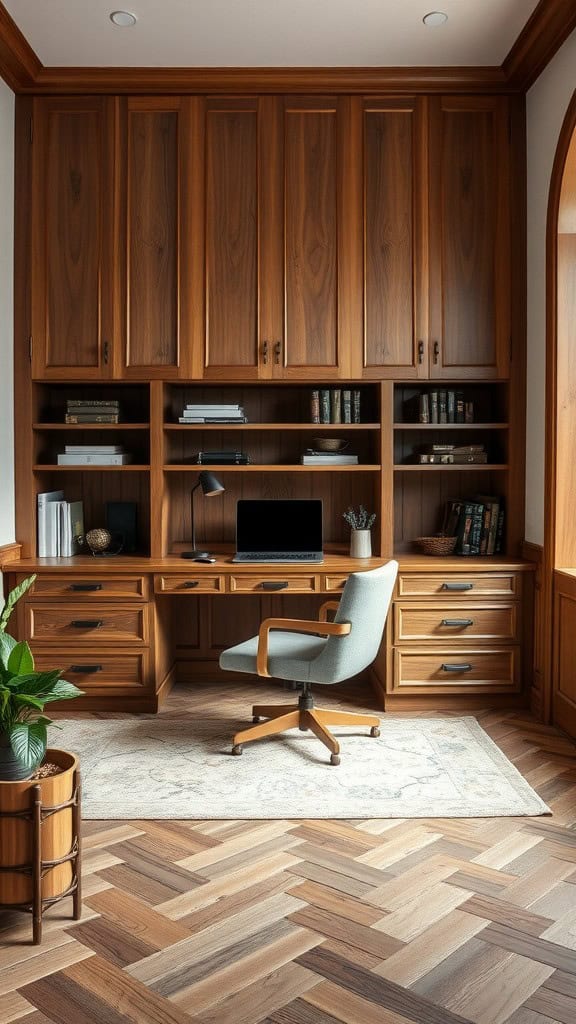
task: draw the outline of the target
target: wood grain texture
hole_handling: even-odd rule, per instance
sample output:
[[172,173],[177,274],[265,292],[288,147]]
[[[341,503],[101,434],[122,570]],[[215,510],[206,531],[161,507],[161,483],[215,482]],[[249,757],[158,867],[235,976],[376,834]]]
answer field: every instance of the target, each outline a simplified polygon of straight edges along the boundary
[[540,0],[528,21],[503,62],[502,68],[509,84],[526,92],[535,81],[576,26],[576,13],[570,0]]

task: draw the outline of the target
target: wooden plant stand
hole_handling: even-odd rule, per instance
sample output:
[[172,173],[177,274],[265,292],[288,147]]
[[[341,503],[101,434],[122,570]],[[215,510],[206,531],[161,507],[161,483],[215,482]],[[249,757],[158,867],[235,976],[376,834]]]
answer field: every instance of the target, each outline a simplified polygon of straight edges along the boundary
[[17,782],[0,782],[0,909],[25,911],[33,915],[33,944],[40,944],[42,937],[42,922],[45,909],[69,896],[73,898],[73,918],[79,920],[81,913],[81,788],[78,762],[74,755],[64,751],[48,749],[45,760],[58,764],[63,769],[59,774],[42,779]]

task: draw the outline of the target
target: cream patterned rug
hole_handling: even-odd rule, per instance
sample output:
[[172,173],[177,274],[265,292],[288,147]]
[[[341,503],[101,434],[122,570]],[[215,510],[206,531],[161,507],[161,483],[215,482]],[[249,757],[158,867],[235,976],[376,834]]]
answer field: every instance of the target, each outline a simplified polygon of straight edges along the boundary
[[61,721],[51,737],[53,745],[79,753],[83,783],[83,816],[88,819],[194,819],[487,817],[547,814],[549,809],[472,717],[423,719],[383,717],[379,739],[349,727],[333,731],[341,738],[341,765],[330,766],[328,752],[311,734],[292,730],[282,736],[246,745],[242,756],[230,756],[230,737],[237,723],[217,719],[199,719],[194,722],[138,718]]

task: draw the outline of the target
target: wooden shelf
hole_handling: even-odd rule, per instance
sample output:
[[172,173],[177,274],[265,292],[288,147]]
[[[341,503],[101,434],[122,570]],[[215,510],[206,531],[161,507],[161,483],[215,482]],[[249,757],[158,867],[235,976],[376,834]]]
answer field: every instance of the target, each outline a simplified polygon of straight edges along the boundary
[[32,423],[33,430],[38,431],[50,430],[63,431],[92,430],[116,430],[120,429],[125,430],[146,430],[150,428],[150,423],[132,423],[122,422],[117,424],[105,423],[81,423],[77,424],[55,423]]
[[395,430],[490,430],[505,430],[509,429],[509,424],[504,422],[482,423],[406,423],[398,422],[393,425]]
[[36,472],[97,472],[109,472],[113,471],[132,472],[146,472],[150,471],[150,465],[133,464],[117,465],[104,465],[82,464],[66,465],[44,464],[35,464],[32,469]]
[[165,430],[182,430],[187,431],[196,429],[201,431],[208,430],[221,430],[282,431],[296,431],[307,430],[317,432],[331,432],[367,430],[380,431],[380,424],[376,423],[346,424],[335,424],[287,423],[269,423],[260,422],[240,424],[228,423],[209,424],[195,423],[187,424],[165,423]]
[[371,464],[335,465],[337,466],[321,465],[314,466],[295,464],[252,464],[246,465],[224,464],[193,464],[188,463],[182,464],[165,465],[164,470],[168,472],[176,472],[191,471],[198,472],[206,470],[216,473],[229,472],[291,472],[310,472],[314,473],[321,472],[362,472],[379,473],[381,469],[380,465]]
[[446,464],[437,463],[433,464],[397,464],[393,466],[394,471],[405,472],[457,471],[463,471],[467,472],[474,471],[505,471],[509,469],[508,464],[492,464],[488,463],[484,464],[471,463],[455,464]]

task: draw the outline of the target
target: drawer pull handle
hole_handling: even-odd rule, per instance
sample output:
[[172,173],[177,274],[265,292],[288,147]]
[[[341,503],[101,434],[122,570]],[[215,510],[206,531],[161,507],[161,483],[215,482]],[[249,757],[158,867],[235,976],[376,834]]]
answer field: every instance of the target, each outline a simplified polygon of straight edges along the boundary
[[443,663],[441,666],[441,670],[445,672],[453,672],[455,673],[468,672],[472,671],[473,666],[469,663]]
[[102,665],[98,664],[93,665],[71,665],[69,669],[69,673],[80,674],[94,674],[98,672],[102,671]]
[[189,580],[183,582],[182,587],[188,589],[192,589],[198,586],[199,582],[198,580]]
[[288,581],[262,581],[260,585],[262,589],[270,591],[277,591],[282,590],[288,588],[289,584]]
[[457,618],[451,619],[445,619],[447,618],[441,620],[441,625],[451,627],[468,627],[474,625],[474,620],[470,619],[461,619]]
[[95,629],[100,628],[103,624],[103,620],[73,620],[69,623],[71,627],[81,629]]
[[445,582],[441,585],[443,590],[454,591],[467,591],[473,589],[474,584],[470,582]]
[[102,590],[103,584],[101,583],[74,583],[70,585],[69,589],[73,591],[80,592],[89,592],[98,591]]

